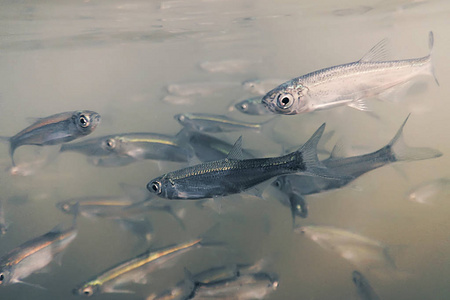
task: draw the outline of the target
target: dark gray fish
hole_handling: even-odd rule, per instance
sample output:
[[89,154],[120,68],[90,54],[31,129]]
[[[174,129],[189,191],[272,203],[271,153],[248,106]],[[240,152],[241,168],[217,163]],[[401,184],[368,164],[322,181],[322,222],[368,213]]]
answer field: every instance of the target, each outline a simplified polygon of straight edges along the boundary
[[13,165],[15,165],[13,156],[16,149],[23,145],[35,145],[40,146],[61,144],[89,134],[94,131],[97,126],[100,122],[100,115],[97,113],[92,111],[84,110],[85,111],[66,112],[49,116],[50,117],[41,118],[30,126],[10,138],[6,138],[10,143],[10,154]]
[[57,227],[44,235],[37,237],[26,242],[19,246],[0,258],[0,286],[18,283],[26,283],[21,280],[44,268],[59,255],[60,258],[62,252],[75,238],[77,234],[77,230],[73,226],[66,230],[62,230]]
[[107,166],[119,166],[128,164],[132,162],[147,159],[180,162],[188,162],[193,155],[192,149],[188,147],[176,136],[172,136],[154,133],[128,133],[109,135],[77,143],[68,144],[63,146],[61,151],[73,151],[82,153],[91,156],[100,156],[100,160],[96,160],[98,165]]
[[253,115],[262,115],[273,114],[273,112],[268,109],[262,102],[262,98],[260,97],[253,97],[239,102],[234,105],[235,108],[241,112],[246,114]]
[[403,139],[403,129],[409,117],[408,116],[392,140],[384,147],[374,152],[363,155],[344,158],[334,157],[333,152],[331,157],[321,162],[331,171],[339,175],[346,176],[341,178],[331,179],[320,177],[309,177],[302,175],[284,175],[277,178],[272,184],[273,185],[288,195],[295,189],[300,195],[307,195],[321,192],[327,190],[336,189],[344,186],[356,178],[370,171],[388,164],[400,161],[409,161],[429,159],[439,157],[443,154],[436,150],[429,148],[422,148],[410,147],[406,145]]
[[0,199],[0,234],[3,235],[7,232],[8,225],[6,222],[5,217],[4,200],[2,199]]
[[183,114],[178,114],[174,116],[177,121],[186,128],[187,128],[203,132],[215,133],[222,132],[229,132],[247,130],[252,130],[261,132],[266,125],[271,122],[275,120],[275,117],[269,120],[261,123],[252,123],[244,122],[227,117],[223,115],[205,114],[200,113],[190,114],[187,113]]
[[371,286],[369,282],[361,273],[357,271],[353,271],[352,274],[352,280],[356,286],[357,292],[361,300],[379,300],[380,298]]
[[303,146],[297,151],[280,157],[253,159],[244,160],[242,152],[242,138],[239,138],[230,152],[227,158],[220,160],[204,163],[174,171],[154,179],[148,183],[147,188],[153,193],[157,194],[161,197],[171,199],[197,199],[228,195],[238,193],[255,186],[273,177],[284,174],[299,173],[335,178],[335,175],[331,173],[324,167],[318,161],[316,149],[317,144],[325,128],[324,123]]
[[432,61],[433,33],[429,32],[429,55],[420,58],[389,61],[384,61],[386,52],[385,48],[386,40],[382,41],[376,45],[359,61],[323,69],[295,78],[282,84],[270,91],[263,97],[262,101],[273,113],[290,115],[304,113],[346,105],[359,110],[368,110],[365,100],[374,97],[392,99],[394,94],[401,87],[405,87],[414,78],[420,75],[430,75],[435,77]]
[[[196,156],[203,162],[218,160],[226,158],[229,153],[233,147],[233,145],[212,136],[198,132],[194,131],[188,131],[189,138],[188,139],[190,144],[194,150]],[[242,152],[245,159],[255,157],[250,152],[243,149]]]

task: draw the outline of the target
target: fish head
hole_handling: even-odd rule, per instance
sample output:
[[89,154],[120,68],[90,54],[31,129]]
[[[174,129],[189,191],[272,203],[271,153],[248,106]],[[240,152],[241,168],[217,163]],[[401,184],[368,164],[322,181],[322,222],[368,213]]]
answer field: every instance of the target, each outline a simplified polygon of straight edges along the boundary
[[305,94],[307,89],[302,83],[297,81],[293,82],[289,81],[290,82],[285,83],[270,91],[262,98],[262,102],[268,109],[274,113],[288,115],[297,114],[308,110],[307,101]]
[[236,104],[235,103],[235,108],[241,112],[246,113],[250,109],[250,105],[252,105],[246,100],[240,102]]
[[121,142],[121,138],[119,137],[108,137],[102,141],[101,146],[105,151],[112,152],[112,153],[116,152],[119,147],[119,145]]
[[192,188],[188,185],[179,183],[172,179],[170,175],[167,174],[154,179],[147,184],[147,189],[151,192],[163,198],[172,199],[197,198],[195,194],[194,196],[194,192],[191,192]]
[[76,295],[82,296],[89,297],[100,292],[101,290],[101,285],[97,283],[93,282],[88,282],[77,288],[73,289],[73,294]]
[[63,212],[67,214],[73,214],[77,213],[76,208],[76,203],[79,203],[76,201],[74,202],[70,200],[68,201],[57,202],[56,207]]
[[270,184],[277,189],[283,192],[286,192],[290,187],[290,183],[289,179],[285,176],[278,176],[275,181],[274,181]]
[[7,266],[7,265],[4,265],[0,266],[0,286],[7,285],[13,282],[13,275],[11,269],[12,268]]
[[89,134],[94,131],[100,122],[101,119],[100,114],[96,113],[97,112],[86,110],[82,110],[84,111],[79,111],[75,112],[72,116],[72,119],[77,129],[81,134],[85,135]]

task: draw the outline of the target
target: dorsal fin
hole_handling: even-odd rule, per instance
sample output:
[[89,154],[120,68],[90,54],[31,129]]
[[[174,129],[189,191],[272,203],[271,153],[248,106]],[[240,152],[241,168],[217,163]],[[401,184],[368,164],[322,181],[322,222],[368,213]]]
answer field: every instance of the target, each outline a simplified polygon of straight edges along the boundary
[[233,147],[230,151],[227,156],[227,159],[241,160],[243,159],[242,146],[242,136],[240,136],[233,146]]
[[360,62],[366,62],[383,61],[387,60],[389,55],[388,46],[389,42],[390,41],[386,38],[379,42],[366,53],[359,61]]

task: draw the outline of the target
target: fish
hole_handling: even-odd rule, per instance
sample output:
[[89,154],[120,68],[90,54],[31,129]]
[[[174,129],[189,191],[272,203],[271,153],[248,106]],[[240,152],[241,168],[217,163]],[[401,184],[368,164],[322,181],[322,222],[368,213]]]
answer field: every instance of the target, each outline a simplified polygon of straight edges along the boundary
[[439,178],[434,180],[425,182],[418,185],[410,189],[406,194],[406,198],[411,201],[423,204],[433,204],[433,200],[435,200],[437,196],[441,195],[442,196],[450,194],[450,178]]
[[193,155],[192,149],[188,147],[181,141],[179,137],[154,133],[137,132],[139,133],[125,133],[105,136],[84,141],[78,143],[74,143],[63,145],[61,151],[73,151],[96,157],[99,156],[106,160],[110,167],[117,160],[117,166],[125,165],[135,161],[147,159],[180,162],[188,162]]
[[304,235],[316,243],[325,250],[335,252],[340,256],[359,268],[363,268],[367,270],[372,269],[380,269],[387,272],[390,271],[396,271],[396,266],[393,258],[392,258],[388,247],[379,241],[339,228],[328,226],[314,226],[302,226],[295,229],[294,232]]
[[334,178],[336,176],[322,166],[318,160],[316,148],[325,127],[324,123],[303,146],[296,151],[289,154],[278,157],[249,159],[242,159],[242,137],[239,138],[225,159],[204,163],[185,168],[165,174],[150,181],[147,185],[147,189],[151,192],[156,194],[160,197],[170,199],[196,199],[209,198],[239,193],[281,174],[300,173]]
[[6,234],[8,227],[8,223],[7,225],[5,217],[4,200],[2,199],[0,199],[0,234],[2,235]]
[[203,96],[207,96],[225,89],[230,88],[235,88],[239,84],[231,82],[204,82],[202,83],[195,83],[175,84],[171,84],[167,86],[167,90],[171,95],[176,96],[182,97]]
[[85,110],[79,111],[65,112],[49,116],[44,118],[40,118],[35,122],[12,137],[1,137],[1,139],[9,141],[10,145],[10,155],[13,166],[15,166],[14,157],[14,153],[17,148],[24,145],[34,145],[41,146],[62,144],[87,135],[93,132],[100,122],[101,118],[99,114],[93,111]]
[[122,262],[104,271],[76,287],[73,291],[73,295],[86,296],[90,296],[103,293],[133,293],[129,290],[118,289],[117,287],[132,282],[143,284],[147,284],[147,275],[152,272],[158,269],[164,268],[167,263],[185,253],[202,246],[202,239],[200,238],[191,241],[157,250],[153,251],[149,250],[131,259]]
[[237,120],[221,115],[209,114],[197,113],[193,114],[186,113],[182,114],[178,114],[174,116],[177,121],[186,128],[202,132],[213,133],[226,132],[230,132],[246,130],[254,130],[259,132],[263,131],[263,127],[278,119],[273,118],[261,123],[250,123]]
[[343,158],[338,156],[339,147],[335,147],[331,155],[328,159],[322,161],[323,165],[334,173],[339,175],[346,176],[339,179],[331,179],[320,177],[310,177],[296,174],[288,175],[283,175],[276,178],[272,185],[288,196],[294,192],[304,196],[343,187],[355,179],[370,171],[383,166],[400,161],[412,161],[436,158],[442,156],[441,152],[432,148],[420,147],[410,147],[404,141],[403,134],[403,130],[409,117],[409,115],[402,124],[397,132],[390,142],[385,146],[374,152],[362,155]]
[[360,272],[356,270],[352,272],[352,280],[356,287],[358,295],[361,300],[379,300],[380,298],[371,286],[369,282]]
[[399,91],[400,86],[406,87],[412,79],[420,75],[433,75],[438,85],[432,61],[432,52],[434,40],[433,33],[429,32],[429,55],[419,58],[388,61],[384,61],[386,53],[386,40],[379,42],[362,58],[358,61],[315,71],[311,73],[295,78],[282,84],[270,91],[263,97],[262,102],[268,109],[277,114],[292,115],[304,113],[346,105],[353,108],[364,111],[370,110],[366,103],[366,99],[374,97],[391,99],[394,93]]
[[[204,162],[218,160],[226,158],[228,154],[233,147],[233,145],[210,135],[195,131],[188,130],[187,134],[189,143],[194,150],[196,157],[198,157],[201,162]],[[244,159],[256,157],[249,151],[242,149],[243,157]]]
[[268,92],[279,85],[279,84],[284,82],[287,80],[283,79],[275,79],[271,78],[273,79],[259,79],[247,80],[241,83],[244,89],[244,90],[248,91],[254,94],[261,96],[263,96]]
[[277,289],[279,282],[274,276],[261,272],[252,274],[240,275],[234,278],[211,283],[197,283],[197,286],[192,294],[188,299],[232,299],[240,300],[249,299],[262,299]]
[[67,247],[77,236],[77,230],[74,223],[69,229],[63,230],[58,226],[47,233],[41,236],[32,239],[15,248],[0,258],[0,286],[4,286],[19,283],[40,287],[36,285],[25,282],[22,280],[44,268],[51,262],[55,260],[60,260],[62,253]]
[[268,109],[267,108],[262,102],[262,98],[260,97],[251,97],[253,98],[246,99],[241,101],[233,105],[232,108],[235,108],[241,112],[250,115],[264,115],[273,114],[273,112]]

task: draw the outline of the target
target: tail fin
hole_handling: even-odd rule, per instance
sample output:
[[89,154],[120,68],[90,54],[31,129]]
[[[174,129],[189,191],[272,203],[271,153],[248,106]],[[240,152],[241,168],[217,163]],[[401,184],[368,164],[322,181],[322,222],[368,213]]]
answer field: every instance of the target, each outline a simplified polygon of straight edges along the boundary
[[433,60],[432,51],[433,53],[434,40],[434,36],[432,31],[430,31],[429,34],[429,48],[430,66],[430,71],[434,78],[436,83],[438,86],[440,85],[435,73],[435,70]]
[[303,168],[300,172],[310,175],[339,180],[348,178],[350,177],[333,173],[322,164],[319,160],[317,154],[317,145],[324,131],[326,123],[323,123],[319,128],[305,144],[295,152],[300,155],[300,163]]
[[406,161],[421,160],[439,157],[443,154],[439,151],[431,148],[423,147],[410,147],[404,142],[403,135],[403,129],[410,115],[409,114],[394,137],[386,147],[390,147],[395,161]]

